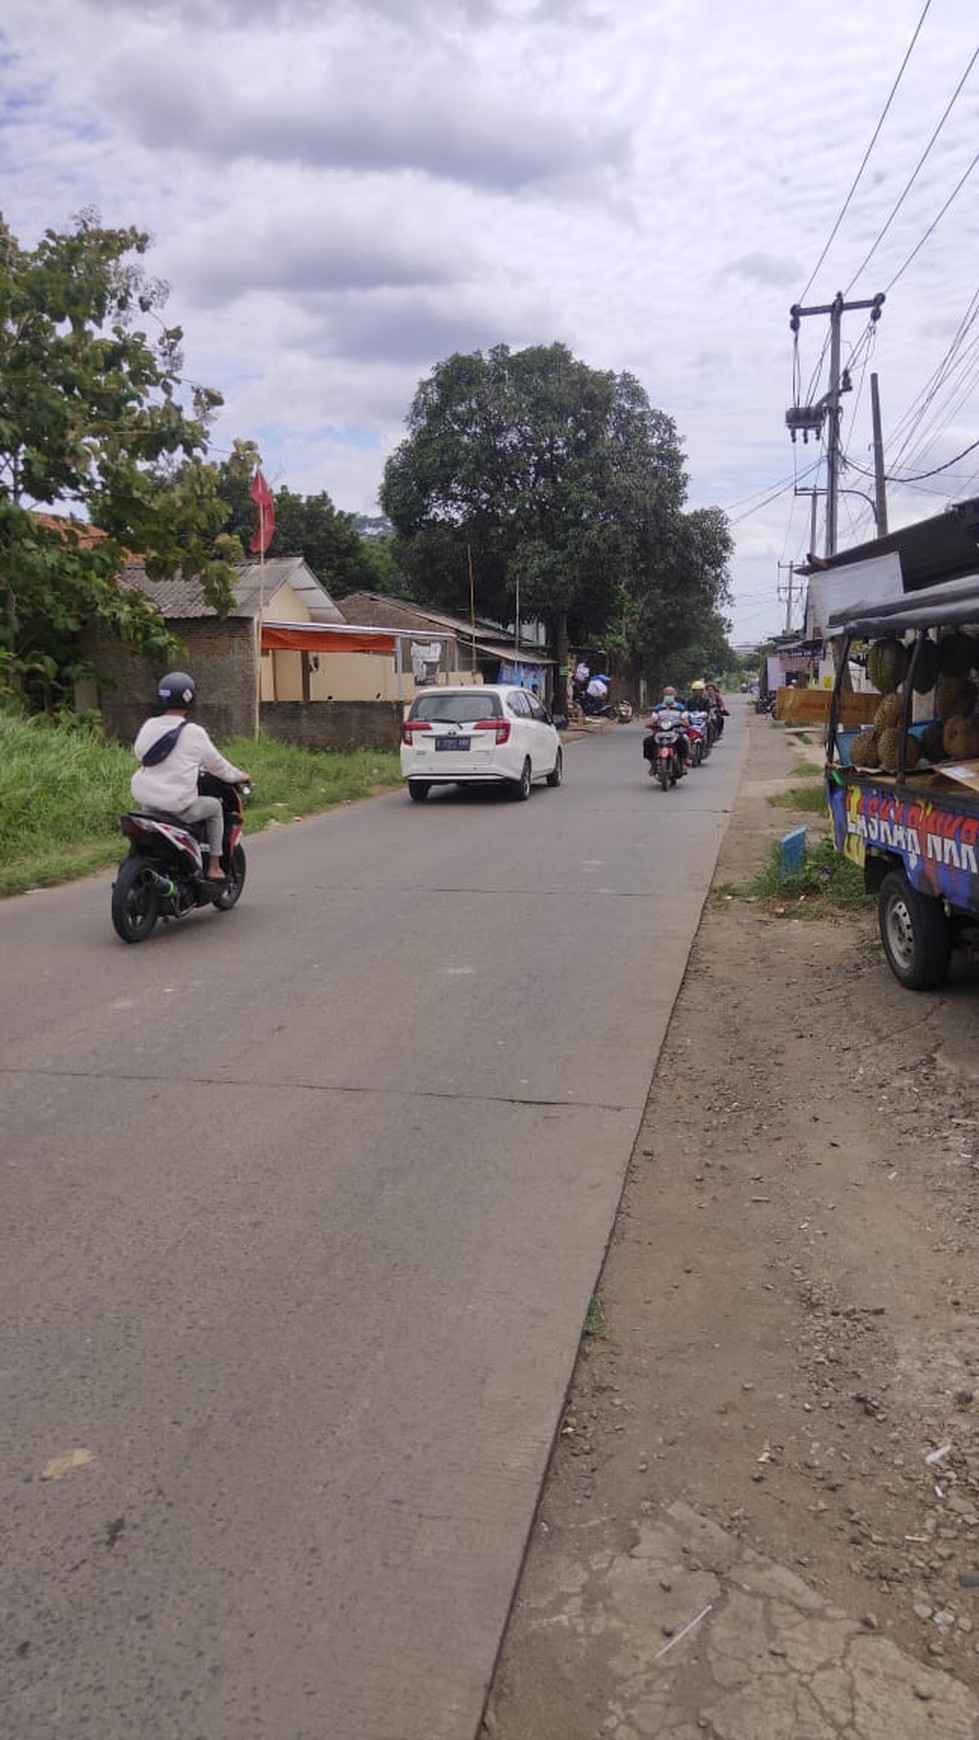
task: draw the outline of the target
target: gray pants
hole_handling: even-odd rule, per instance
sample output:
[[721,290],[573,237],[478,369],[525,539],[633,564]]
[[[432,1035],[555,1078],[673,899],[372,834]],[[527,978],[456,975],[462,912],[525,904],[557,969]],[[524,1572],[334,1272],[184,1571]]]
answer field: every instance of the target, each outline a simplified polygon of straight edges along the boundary
[[181,812],[190,820],[206,820],[209,852],[214,858],[220,858],[222,848],[224,827],[224,812],[221,800],[213,796],[199,796]]

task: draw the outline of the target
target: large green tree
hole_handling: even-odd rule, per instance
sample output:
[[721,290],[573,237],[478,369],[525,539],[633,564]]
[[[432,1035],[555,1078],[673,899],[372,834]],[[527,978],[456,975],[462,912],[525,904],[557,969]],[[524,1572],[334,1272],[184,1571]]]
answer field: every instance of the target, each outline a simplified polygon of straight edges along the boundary
[[678,683],[726,669],[729,655],[722,606],[730,600],[728,570],[733,544],[724,510],[713,507],[679,514],[664,527],[662,523],[648,529],[646,558],[632,573],[625,613],[626,637],[634,674],[658,683],[666,679]]
[[468,607],[471,573],[478,611],[506,622],[516,615],[518,592],[521,617],[537,615],[548,623],[560,665],[566,664],[570,639],[582,640],[622,618],[628,588],[642,563],[651,537],[664,533],[680,513],[685,487],[683,459],[672,419],[653,408],[634,377],[591,369],[560,343],[513,352],[505,345],[448,359],[420,384],[409,412],[407,436],[386,465],[380,500],[398,535],[409,580],[418,594],[464,612]]
[[44,700],[57,699],[88,666],[86,651],[98,634],[116,635],[157,659],[170,655],[173,645],[158,610],[117,583],[128,552],[141,555],[151,578],[166,579],[177,572],[199,580],[217,609],[230,603],[231,562],[242,550],[220,533],[228,511],[219,496],[217,468],[206,460],[209,424],[222,399],[218,393],[200,386],[183,388],[180,328],[163,324],[167,287],[147,276],[142,263],[150,239],[136,228],[107,229],[88,211],[66,232],[47,231],[36,249],[24,249],[0,219],[0,681]]

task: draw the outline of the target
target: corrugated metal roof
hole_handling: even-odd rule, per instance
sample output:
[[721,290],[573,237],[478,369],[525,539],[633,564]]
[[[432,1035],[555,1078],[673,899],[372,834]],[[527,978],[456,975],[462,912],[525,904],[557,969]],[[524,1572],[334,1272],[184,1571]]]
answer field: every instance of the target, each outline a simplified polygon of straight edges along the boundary
[[955,505],[947,511],[899,529],[883,537],[838,553],[834,557],[817,560],[801,570],[805,573],[831,571],[893,552],[899,556],[904,589],[908,592],[974,573],[979,559],[979,497],[973,497]]
[[[472,640],[472,626],[469,619],[410,601],[370,591],[360,591],[344,597],[342,604],[348,620],[360,623],[392,627],[418,628],[422,633],[428,624],[455,634],[462,640]],[[477,637],[496,639],[504,632],[501,624],[476,617]]]
[[[313,621],[341,623],[348,620],[301,556],[273,559],[264,563],[248,562],[235,565],[234,600],[229,616],[240,618],[254,618],[260,614],[263,596],[266,606],[282,586],[288,584],[307,606]],[[199,582],[185,580],[180,576],[168,581],[149,581],[142,563],[129,563],[123,571],[123,584],[139,591],[154,603],[167,620],[187,620],[217,615],[206,601]]]

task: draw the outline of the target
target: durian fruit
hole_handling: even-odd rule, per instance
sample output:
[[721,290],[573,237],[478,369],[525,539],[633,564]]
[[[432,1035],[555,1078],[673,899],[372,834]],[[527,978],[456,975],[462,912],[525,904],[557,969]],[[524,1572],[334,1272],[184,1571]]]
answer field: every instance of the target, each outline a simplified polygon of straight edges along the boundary
[[877,747],[881,769],[892,773],[896,772],[901,735],[900,729],[894,727],[890,727],[880,733],[877,742]]
[[877,708],[874,717],[874,728],[878,733],[901,723],[903,717],[904,707],[903,696],[896,691],[884,695]]
[[943,722],[954,716],[968,716],[974,711],[976,703],[976,684],[962,676],[942,675],[936,686],[936,703],[939,716]]
[[979,758],[979,717],[974,714],[970,716],[956,715],[948,719],[943,728],[943,747],[948,756],[956,760],[963,760]]
[[909,658],[909,650],[897,637],[890,636],[874,642],[870,649],[867,660],[867,676],[873,687],[883,694],[896,690],[903,681],[907,673]]
[[926,694],[933,688],[938,678],[940,664],[939,649],[936,643],[929,638],[923,637],[918,655],[917,667],[913,679],[913,690],[919,694]]
[[940,671],[943,676],[967,677],[976,661],[979,650],[971,636],[960,631],[955,631],[942,636],[938,644]]
[[871,729],[867,728],[860,731],[851,743],[850,752],[851,766],[872,769],[879,767],[879,756],[876,735]]
[[922,754],[932,763],[940,761],[944,758],[943,729],[940,721],[935,720],[929,723],[919,740]]

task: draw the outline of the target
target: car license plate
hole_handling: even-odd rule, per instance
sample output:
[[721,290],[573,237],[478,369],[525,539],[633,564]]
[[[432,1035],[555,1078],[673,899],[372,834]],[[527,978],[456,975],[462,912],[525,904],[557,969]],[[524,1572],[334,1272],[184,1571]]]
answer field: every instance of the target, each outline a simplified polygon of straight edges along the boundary
[[456,736],[458,737],[436,737],[435,742],[435,751],[468,751],[470,747],[470,737]]

